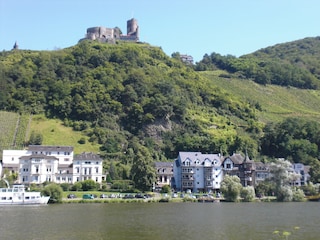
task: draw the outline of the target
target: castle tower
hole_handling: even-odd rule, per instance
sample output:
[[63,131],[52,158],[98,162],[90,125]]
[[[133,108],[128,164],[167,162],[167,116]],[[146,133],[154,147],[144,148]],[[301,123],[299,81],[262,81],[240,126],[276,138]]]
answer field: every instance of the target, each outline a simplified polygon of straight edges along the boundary
[[127,21],[127,35],[130,36],[136,36],[137,39],[139,39],[139,28],[138,23],[136,19],[133,18]]

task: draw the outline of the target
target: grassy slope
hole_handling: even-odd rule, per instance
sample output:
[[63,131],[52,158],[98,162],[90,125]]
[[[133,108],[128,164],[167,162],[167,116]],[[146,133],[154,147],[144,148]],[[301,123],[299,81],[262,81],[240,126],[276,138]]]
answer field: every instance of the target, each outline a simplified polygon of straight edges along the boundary
[[56,145],[73,146],[75,154],[83,152],[93,152],[98,153],[100,145],[94,145],[87,141],[86,140],[86,144],[79,144],[78,141],[83,137],[88,139],[84,134],[80,132],[74,131],[69,127],[65,127],[60,120],[54,119],[47,119],[42,116],[35,116],[32,120],[30,128],[30,132],[34,131],[43,135],[43,145]]
[[318,121],[320,121],[320,91],[312,90],[306,90],[270,85],[265,86],[257,84],[252,81],[229,78],[221,78],[217,77],[223,72],[219,71],[214,72],[203,72],[202,74],[210,79],[218,86],[237,97],[244,99],[247,101],[255,102],[260,104],[263,110],[262,112],[257,112],[260,121],[265,122],[276,121],[280,121],[287,117],[301,117]]

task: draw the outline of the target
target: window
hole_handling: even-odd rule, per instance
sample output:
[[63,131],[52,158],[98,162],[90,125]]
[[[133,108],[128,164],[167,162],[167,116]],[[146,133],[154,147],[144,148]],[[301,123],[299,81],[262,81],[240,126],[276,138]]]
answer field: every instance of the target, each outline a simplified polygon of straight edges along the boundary
[[99,173],[99,168],[98,167],[94,168],[96,169],[96,173]]
[[231,169],[231,164],[229,163],[226,164],[226,169]]

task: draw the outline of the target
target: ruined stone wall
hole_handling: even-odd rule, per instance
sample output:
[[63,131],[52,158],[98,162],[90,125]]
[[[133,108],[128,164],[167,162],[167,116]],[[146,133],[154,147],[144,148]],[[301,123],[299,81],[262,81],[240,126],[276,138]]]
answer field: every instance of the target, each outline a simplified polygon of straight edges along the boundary
[[119,28],[93,27],[87,29],[87,32],[85,38],[80,40],[81,41],[85,39],[94,40],[96,40],[100,42],[107,42],[112,43],[116,41],[118,39],[126,41],[138,41],[139,39],[139,30],[138,23],[136,19],[131,19],[127,21],[127,35],[122,35],[120,34],[121,30]]

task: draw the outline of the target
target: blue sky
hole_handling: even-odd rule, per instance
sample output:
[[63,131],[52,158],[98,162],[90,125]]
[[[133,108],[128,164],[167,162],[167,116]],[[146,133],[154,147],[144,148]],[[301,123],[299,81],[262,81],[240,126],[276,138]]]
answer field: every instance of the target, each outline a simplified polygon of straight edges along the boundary
[[160,46],[169,56],[174,52],[192,55],[196,61],[200,61],[205,53],[210,54],[214,52],[224,55],[230,54],[236,56],[241,56],[272,45],[310,37],[320,36],[320,0],[170,0],[161,0],[157,1],[149,0],[60,0],[0,0],[0,50],[11,50],[16,40],[20,49],[43,50],[53,50],[57,48],[63,48],[75,45],[85,34],[87,28],[96,26],[119,27],[126,34],[126,21],[133,17],[138,20],[140,32],[140,40],[155,46]]

